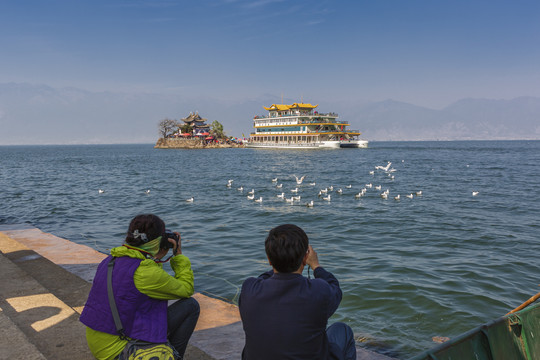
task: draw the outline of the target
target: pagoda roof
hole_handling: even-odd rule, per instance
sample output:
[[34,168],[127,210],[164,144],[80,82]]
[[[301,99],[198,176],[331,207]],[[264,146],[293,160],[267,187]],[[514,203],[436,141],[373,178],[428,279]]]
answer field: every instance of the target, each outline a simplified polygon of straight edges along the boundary
[[182,121],[187,122],[185,123],[190,123],[195,121],[200,122],[205,122],[207,119],[201,117],[198,113],[190,113],[188,117],[182,119]]
[[273,104],[269,107],[263,107],[265,110],[270,111],[284,111],[292,109],[310,109],[310,110],[315,108],[319,105],[314,105],[306,103],[295,103],[291,105],[279,104]]

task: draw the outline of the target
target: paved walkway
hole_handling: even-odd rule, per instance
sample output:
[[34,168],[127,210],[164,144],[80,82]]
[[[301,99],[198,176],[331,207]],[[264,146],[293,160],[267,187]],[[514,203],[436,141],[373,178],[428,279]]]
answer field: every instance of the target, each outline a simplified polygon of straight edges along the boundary
[[[105,255],[89,247],[71,242],[28,226],[9,226],[1,225],[0,230],[0,308],[0,359],[34,359],[75,360],[94,359],[86,346],[85,329],[78,319],[86,300],[96,268]],[[185,356],[185,360],[218,360],[239,359],[244,341],[244,337],[237,306],[197,293],[193,296],[199,301],[201,308],[200,318]],[[389,360],[388,357],[359,348],[357,360]]]

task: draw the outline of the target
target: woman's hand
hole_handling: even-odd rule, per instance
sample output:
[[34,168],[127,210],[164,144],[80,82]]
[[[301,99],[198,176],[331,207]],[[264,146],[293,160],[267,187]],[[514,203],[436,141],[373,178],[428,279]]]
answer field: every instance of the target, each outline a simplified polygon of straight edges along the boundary
[[168,238],[168,241],[173,244],[173,254],[175,255],[182,254],[181,243],[181,236],[179,232],[174,232],[178,237],[178,241],[177,243],[174,239]]

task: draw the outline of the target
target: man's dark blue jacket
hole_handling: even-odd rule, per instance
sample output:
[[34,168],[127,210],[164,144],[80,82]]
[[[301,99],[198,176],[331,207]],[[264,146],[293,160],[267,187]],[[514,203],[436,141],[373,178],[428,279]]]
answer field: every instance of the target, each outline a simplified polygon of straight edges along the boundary
[[317,267],[314,272],[315,279],[308,279],[300,274],[290,273],[275,273],[271,270],[255,278],[248,278],[243,284],[239,300],[239,308],[246,337],[246,342],[242,356],[243,360],[288,359],[325,360],[329,358],[329,348],[326,334],[327,320],[336,311],[342,298],[342,294],[338,281],[332,274],[321,267]]

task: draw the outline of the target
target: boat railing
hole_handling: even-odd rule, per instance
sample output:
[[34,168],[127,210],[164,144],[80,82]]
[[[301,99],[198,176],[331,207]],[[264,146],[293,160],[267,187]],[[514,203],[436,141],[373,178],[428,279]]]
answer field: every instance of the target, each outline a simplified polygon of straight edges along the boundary
[[296,147],[308,147],[319,146],[323,144],[322,142],[279,142],[265,141],[267,142],[259,141],[249,141],[248,144],[251,145],[265,145],[279,147],[281,146],[286,147],[293,145]]
[[254,120],[263,119],[285,118],[288,117],[329,117],[336,118],[340,116],[336,113],[328,112],[330,113],[302,113],[298,114],[294,113],[277,115],[258,115],[254,116]]

